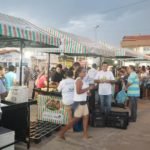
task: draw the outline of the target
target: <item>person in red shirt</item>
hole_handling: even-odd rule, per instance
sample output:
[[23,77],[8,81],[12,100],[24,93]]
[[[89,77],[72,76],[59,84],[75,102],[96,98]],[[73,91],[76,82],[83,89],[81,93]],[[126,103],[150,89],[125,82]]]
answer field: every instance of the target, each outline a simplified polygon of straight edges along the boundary
[[47,71],[44,71],[44,72],[40,74],[36,81],[36,87],[39,88],[45,88],[47,85],[47,80],[48,76],[47,75]]

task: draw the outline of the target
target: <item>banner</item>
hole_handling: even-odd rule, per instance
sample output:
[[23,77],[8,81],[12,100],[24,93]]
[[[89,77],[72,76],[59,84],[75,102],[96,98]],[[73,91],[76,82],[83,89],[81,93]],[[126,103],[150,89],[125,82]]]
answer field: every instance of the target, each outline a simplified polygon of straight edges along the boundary
[[20,61],[20,57],[18,56],[21,54],[17,53],[12,52],[12,53],[0,55],[0,62],[19,62]]
[[53,96],[39,95],[38,98],[38,120],[45,121],[47,121],[58,124],[67,124],[68,122],[68,115],[66,111],[65,113],[64,106],[63,108],[61,97],[57,96]]

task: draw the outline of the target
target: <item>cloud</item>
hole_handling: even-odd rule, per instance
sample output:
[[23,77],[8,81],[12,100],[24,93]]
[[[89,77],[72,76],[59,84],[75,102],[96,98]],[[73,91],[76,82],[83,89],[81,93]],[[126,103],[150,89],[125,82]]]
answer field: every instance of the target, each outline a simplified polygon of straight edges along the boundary
[[142,34],[149,34],[150,32],[148,31],[150,22],[149,18],[150,10],[148,9],[143,10],[145,9],[140,10],[140,9],[134,12],[132,11],[127,11],[117,16],[117,17],[113,19],[111,18],[110,20],[110,16],[105,14],[94,14],[90,15],[82,16],[78,18],[70,19],[64,26],[60,27],[60,31],[61,30],[72,33],[82,36],[88,37],[92,39],[95,39],[95,31],[94,27],[97,25],[101,26],[97,29],[98,39],[106,42],[114,44],[116,46],[120,46],[120,42],[123,36],[128,35],[132,35],[141,33]]
[[[100,0],[87,1],[75,0],[77,1],[72,0],[54,1],[45,0],[46,2],[31,0],[33,1],[25,0],[27,1],[15,0],[12,2],[8,0],[4,0],[0,6],[1,12],[26,19],[36,25],[42,27],[52,27],[82,36],[89,37],[87,38],[95,39],[95,26],[98,25],[100,26],[96,31],[98,35],[98,39],[119,46],[121,40],[124,35],[143,34],[149,34],[150,28],[149,26],[150,22],[149,16],[150,12],[149,5],[148,1],[131,7],[128,7],[106,13],[109,10],[123,6],[131,3],[131,0],[122,1],[116,0],[115,1],[105,0],[100,1]],[[135,2],[138,0],[134,0]]]
[[69,32],[77,34],[84,36],[90,35],[90,38],[92,33],[94,36],[94,27],[95,29],[96,25],[100,25],[102,24],[104,20],[104,16],[102,15],[97,14],[93,14],[93,15],[82,16],[82,17],[75,19],[70,19],[67,24],[62,27],[59,29],[67,32]]

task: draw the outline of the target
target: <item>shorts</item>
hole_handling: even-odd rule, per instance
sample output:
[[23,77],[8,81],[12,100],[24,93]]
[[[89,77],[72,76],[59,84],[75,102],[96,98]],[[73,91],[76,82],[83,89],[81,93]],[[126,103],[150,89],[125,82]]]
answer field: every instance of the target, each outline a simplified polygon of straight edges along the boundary
[[77,108],[76,108],[74,113],[74,117],[78,118],[82,118],[81,117],[89,115],[89,112],[87,104],[83,105],[81,105],[79,104]]
[[64,109],[67,110],[72,110],[72,105],[63,105]]

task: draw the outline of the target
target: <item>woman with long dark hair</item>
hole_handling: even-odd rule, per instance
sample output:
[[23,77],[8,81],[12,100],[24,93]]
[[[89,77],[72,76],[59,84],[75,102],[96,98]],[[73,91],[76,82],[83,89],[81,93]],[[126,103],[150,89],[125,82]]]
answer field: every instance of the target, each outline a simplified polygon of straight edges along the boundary
[[74,117],[71,122],[60,131],[60,138],[65,140],[65,136],[64,135],[67,131],[68,130],[77,122],[79,121],[79,119],[83,118],[83,137],[84,139],[88,139],[89,137],[88,132],[88,128],[89,112],[87,102],[87,95],[88,91],[94,88],[93,86],[90,86],[85,83],[84,80],[83,80],[86,75],[86,70],[84,69],[85,68],[79,67],[76,72],[77,77],[75,81],[74,96]]

